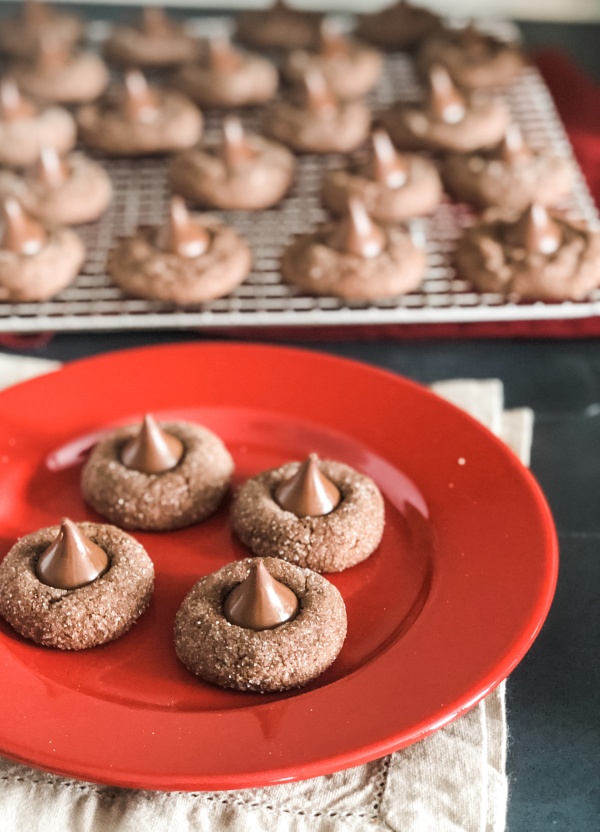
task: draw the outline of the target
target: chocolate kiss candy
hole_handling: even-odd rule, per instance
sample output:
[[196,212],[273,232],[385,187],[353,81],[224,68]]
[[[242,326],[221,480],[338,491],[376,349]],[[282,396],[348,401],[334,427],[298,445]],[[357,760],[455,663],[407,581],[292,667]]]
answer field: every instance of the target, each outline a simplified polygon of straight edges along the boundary
[[314,113],[320,113],[328,110],[337,109],[338,103],[327,83],[321,71],[313,68],[306,71],[303,78],[303,82],[306,99],[307,108]]
[[241,121],[235,116],[231,115],[224,118],[223,129],[223,141],[222,154],[228,167],[234,168],[247,161],[254,158],[255,154],[246,139]]
[[339,223],[330,235],[327,242],[330,247],[342,252],[368,259],[378,256],[385,249],[386,237],[382,229],[373,222],[367,212],[363,203],[356,197],[350,197],[348,201],[348,214]]
[[61,522],[61,526],[58,536],[48,548],[40,555],[35,568],[36,575],[41,582],[49,586],[60,589],[75,589],[91,583],[105,572],[110,564],[106,552],[81,532],[77,525],[65,518]]
[[429,105],[430,110],[436,118],[444,121],[449,124],[454,124],[460,122],[466,113],[466,104],[465,100],[458,91],[446,69],[439,65],[432,67],[429,73],[430,90]]
[[533,202],[509,229],[508,240],[510,244],[522,247],[529,253],[553,254],[559,248],[561,241],[561,232],[560,228],[549,215],[544,206]]
[[370,172],[373,180],[394,189],[402,187],[407,179],[408,167],[404,159],[396,150],[388,134],[383,130],[376,130],[372,135],[372,156],[370,164]]
[[530,149],[525,142],[519,126],[515,124],[511,124],[507,129],[506,133],[500,145],[500,155],[503,160],[510,163],[522,158],[530,158],[532,154]]
[[218,73],[229,73],[234,72],[240,68],[241,62],[241,58],[240,54],[237,50],[233,49],[228,38],[224,36],[211,38],[208,45],[208,55],[210,68]]
[[31,178],[50,187],[58,187],[64,183],[69,177],[70,171],[68,164],[59,155],[55,148],[49,146],[41,148],[40,157],[37,163],[31,170]]
[[326,57],[332,57],[342,55],[347,55],[349,51],[349,45],[347,40],[341,33],[333,31],[330,25],[325,20],[321,24],[319,32],[319,43],[320,53]]
[[159,37],[173,33],[174,27],[165,14],[163,8],[156,6],[146,6],[142,10],[141,28],[143,32],[151,37]]
[[127,441],[121,450],[120,457],[122,463],[127,467],[147,474],[162,473],[175,467],[182,457],[184,449],[183,443],[176,437],[162,430],[148,413],[145,417],[138,435]]
[[294,618],[298,611],[299,605],[297,597],[287,586],[273,578],[266,568],[262,560],[258,560],[252,566],[248,577],[232,590],[225,599],[223,608],[226,619],[232,624],[248,629],[259,631],[274,628]]
[[206,252],[210,245],[210,235],[207,229],[192,220],[189,214],[184,201],[181,197],[173,197],[170,202],[169,215],[159,232],[157,243],[162,250],[184,257],[192,258],[197,257]]
[[69,54],[64,44],[56,35],[50,33],[46,33],[40,36],[37,57],[37,66],[41,69],[54,70],[65,66],[68,62],[69,58]]
[[12,197],[6,197],[2,205],[3,224],[2,235],[0,239],[0,248],[22,255],[33,255],[39,252],[46,241],[47,235],[43,226],[35,220],[27,215],[16,198]]
[[155,118],[158,110],[157,103],[157,98],[153,91],[149,87],[145,77],[139,70],[130,70],[125,73],[124,80],[124,94],[123,107],[128,118],[133,121],[144,122],[150,122]]
[[0,83],[0,120],[13,121],[29,118],[35,115],[37,111],[33,104],[22,96],[14,80],[5,77]]
[[299,517],[314,516],[322,516],[330,513],[337,507],[341,499],[340,491],[335,484],[320,471],[318,464],[318,457],[314,454],[310,454],[292,477],[280,483],[277,488],[274,495],[276,501],[284,509],[291,512]]

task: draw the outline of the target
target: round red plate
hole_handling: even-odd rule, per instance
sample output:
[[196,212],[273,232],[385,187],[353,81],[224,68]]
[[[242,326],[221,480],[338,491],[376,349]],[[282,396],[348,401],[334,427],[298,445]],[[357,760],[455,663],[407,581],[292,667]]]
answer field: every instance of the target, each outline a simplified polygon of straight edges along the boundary
[[348,361],[289,349],[242,345],[185,344],[115,353],[83,361],[0,394],[1,554],[20,536],[68,515],[75,520],[98,519],[78,493],[82,453],[101,429],[138,419],[144,412],[199,421],[221,435],[235,458],[237,483],[265,468],[303,457],[310,451],[347,462],[375,479],[386,497],[386,528],[381,546],[365,563],[331,578],[343,594],[348,610],[348,638],[336,663],[308,688],[283,695],[244,694],[217,689],[196,679],[177,662],[172,643],[173,619],[183,597],[198,578],[248,553],[230,534],[227,503],[207,524],[168,534],[137,534],[157,566],[156,591],[149,610],[127,635],[110,645],[76,653],[62,653],[25,642],[3,623],[0,628],[0,754],[53,771],[108,784],[155,789],[232,789],[306,778],[365,762],[412,743],[465,712],[504,679],[533,642],[550,606],[557,572],[556,542],[550,513],[533,478],[504,445],[467,416],[419,386],[388,373]]

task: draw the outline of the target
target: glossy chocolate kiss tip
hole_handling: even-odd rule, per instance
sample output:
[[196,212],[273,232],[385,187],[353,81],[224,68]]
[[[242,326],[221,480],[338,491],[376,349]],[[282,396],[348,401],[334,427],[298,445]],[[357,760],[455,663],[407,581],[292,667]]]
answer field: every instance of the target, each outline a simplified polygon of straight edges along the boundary
[[133,121],[146,122],[153,120],[156,115],[158,109],[157,98],[155,94],[148,84],[146,78],[142,72],[136,69],[132,69],[125,72],[124,79],[124,91],[123,106],[127,117]]
[[557,251],[560,245],[562,237],[561,230],[558,224],[552,219],[543,205],[533,202],[509,229],[508,239],[511,244],[522,247],[529,253],[537,253],[550,255]]
[[504,137],[500,145],[500,155],[505,161],[510,162],[520,158],[529,158],[532,154],[530,149],[524,140],[523,135],[519,126],[513,123],[507,129]]
[[338,251],[368,259],[376,257],[384,250],[386,243],[386,236],[382,229],[374,223],[367,212],[363,202],[356,197],[350,197],[348,203],[348,213],[337,225],[329,236],[328,245]]
[[347,55],[349,51],[349,44],[347,38],[341,33],[333,29],[328,21],[325,19],[320,23],[319,34],[319,49],[321,54],[327,57],[332,57],[340,55]]
[[0,248],[18,254],[31,256],[38,253],[46,241],[47,235],[43,226],[38,222],[26,214],[19,201],[13,197],[6,197],[1,205],[2,231],[0,238]]
[[229,115],[224,119],[223,126],[223,156],[228,166],[233,168],[253,158],[255,154],[247,141],[241,120],[237,116]]
[[337,108],[338,103],[323,74],[320,70],[313,68],[305,72],[303,78],[303,83],[306,99],[307,108],[311,111],[316,113]]
[[448,71],[442,65],[434,65],[429,72],[430,93],[429,100],[429,108],[435,117],[449,124],[455,124],[462,120],[466,112],[466,102],[454,84]]
[[206,228],[193,220],[190,216],[184,201],[181,197],[176,196],[171,199],[169,207],[169,213],[158,234],[157,241],[158,246],[164,251],[176,254],[181,257],[193,258],[198,257],[205,253],[210,245],[210,235]]
[[144,33],[150,36],[162,36],[173,31],[173,25],[166,15],[164,9],[159,6],[146,6],[142,8],[141,19],[141,28]]
[[65,517],[61,522],[59,534],[46,550],[39,556],[35,569],[36,575],[42,583],[55,588],[68,590],[78,588],[89,584],[102,575],[110,565],[106,552],[84,534],[75,523]]
[[373,132],[371,139],[372,144],[371,173],[372,177],[375,181],[385,185],[390,188],[399,188],[403,186],[407,179],[408,166],[405,160],[396,150],[388,133],[381,128]]
[[148,474],[163,473],[175,467],[183,456],[184,448],[183,443],[176,437],[162,430],[150,414],[146,414],[138,434],[126,442],[121,450],[120,457],[122,463],[128,468]]
[[31,117],[36,114],[37,110],[31,101],[23,97],[15,81],[12,78],[6,77],[0,80],[0,120],[12,121]]
[[240,53],[232,47],[231,43],[228,37],[223,35],[211,38],[208,43],[208,57],[210,68],[219,73],[229,73],[234,72],[240,68],[241,60]]
[[298,598],[287,586],[272,577],[261,559],[254,562],[246,579],[239,584],[227,595],[223,607],[225,618],[232,624],[248,629],[259,631],[274,628],[294,618],[299,610]]
[[284,510],[289,511],[299,517],[314,516],[321,516],[331,513],[339,504],[341,500],[341,493],[335,484],[321,472],[318,463],[318,457],[314,454],[310,454],[293,476],[279,484],[274,495],[276,501]]
[[69,167],[66,161],[62,159],[55,148],[50,146],[41,147],[40,153],[40,157],[38,161],[31,170],[31,175],[34,180],[51,187],[58,187],[68,180],[70,172]]

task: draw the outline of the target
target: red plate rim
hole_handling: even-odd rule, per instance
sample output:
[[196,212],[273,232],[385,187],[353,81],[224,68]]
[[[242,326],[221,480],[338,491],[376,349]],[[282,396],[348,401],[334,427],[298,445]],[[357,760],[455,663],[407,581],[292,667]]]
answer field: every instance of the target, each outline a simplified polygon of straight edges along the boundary
[[[292,348],[242,344],[190,343],[133,349],[88,358],[0,393],[0,424],[12,424],[15,435],[37,423],[52,445],[135,412],[203,406],[259,408],[293,416],[336,429],[373,448],[415,482],[430,507],[437,548],[434,590],[413,627],[355,673],[324,687],[279,700],[208,713],[157,711],[107,701],[42,680],[11,655],[0,632],[0,663],[5,681],[0,691],[0,752],[9,758],[59,773],[107,784],[137,788],[195,790],[247,788],[312,777],[367,762],[415,742],[466,712],[505,679],[533,643],[551,605],[559,563],[556,536],[549,509],[536,481],[505,445],[469,416],[417,384],[386,371],[349,360]],[[464,546],[467,567],[459,579],[445,564],[445,553]],[[113,733],[139,753],[139,765],[121,759]],[[491,552],[494,568],[477,559],[477,548]],[[475,464],[450,467],[471,453]],[[7,536],[7,523],[0,517],[2,535]],[[498,620],[505,609],[511,620]],[[229,745],[239,741],[237,754]],[[492,493],[502,495],[497,506]]]

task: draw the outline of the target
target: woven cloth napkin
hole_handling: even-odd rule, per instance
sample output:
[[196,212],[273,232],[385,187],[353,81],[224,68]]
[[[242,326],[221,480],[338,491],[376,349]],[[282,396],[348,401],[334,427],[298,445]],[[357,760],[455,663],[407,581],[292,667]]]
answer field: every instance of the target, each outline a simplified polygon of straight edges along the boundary
[[[505,828],[507,802],[505,692],[504,683],[468,713],[415,745],[365,765],[302,782],[230,792],[170,793],[123,789],[96,785],[46,773],[0,758],[0,831],[5,832],[139,832],[143,830],[262,832],[333,832],[381,829],[396,832],[502,832]],[[527,409],[503,411],[503,385],[497,380],[458,380],[433,384],[434,390],[488,426],[511,446],[524,463],[528,465],[534,415]],[[36,359],[0,355],[0,387],[55,368],[57,364]]]

